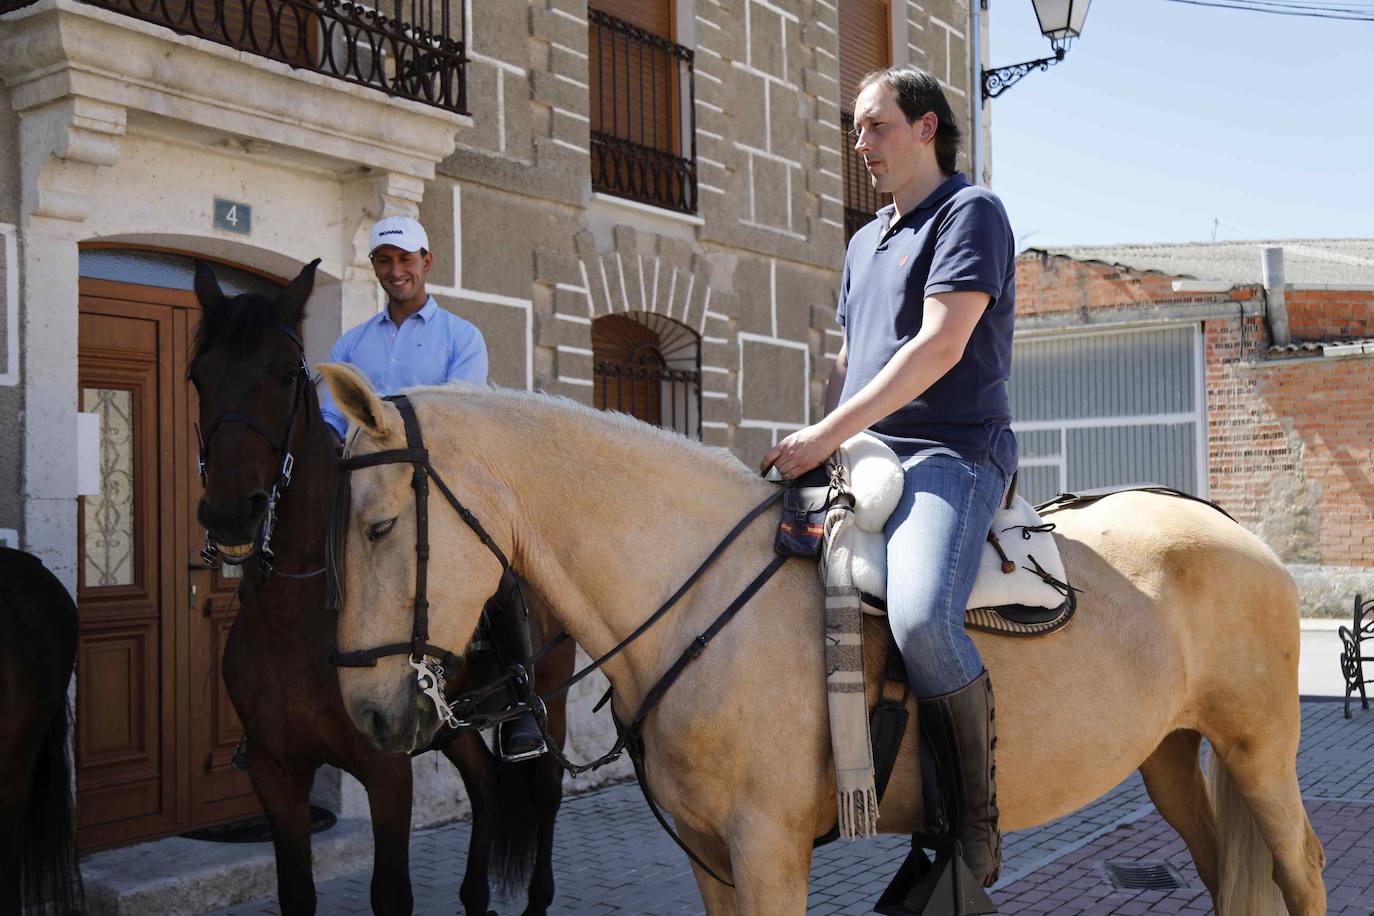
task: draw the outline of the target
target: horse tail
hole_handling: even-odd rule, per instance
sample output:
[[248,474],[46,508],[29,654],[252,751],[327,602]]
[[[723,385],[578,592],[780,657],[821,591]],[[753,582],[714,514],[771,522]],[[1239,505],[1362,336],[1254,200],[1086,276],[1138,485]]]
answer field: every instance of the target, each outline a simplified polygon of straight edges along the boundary
[[1285,916],[1288,912],[1280,891],[1272,876],[1274,865],[1272,855],[1255,819],[1252,810],[1226,767],[1212,748],[1208,770],[1208,783],[1215,813],[1218,842],[1218,887],[1216,910],[1218,916]]
[[508,893],[522,888],[533,869],[538,844],[540,823],[538,797],[540,793],[538,766],[544,758],[521,761],[497,763],[495,785],[496,798],[491,810],[499,812],[493,832],[491,856],[491,871],[502,890]]
[[78,913],[84,911],[84,893],[77,861],[75,816],[72,780],[72,765],[69,740],[72,720],[70,704],[64,701],[54,716],[40,746],[28,800],[22,815],[20,838],[20,870],[23,899],[31,901],[51,900],[51,911],[58,913]]

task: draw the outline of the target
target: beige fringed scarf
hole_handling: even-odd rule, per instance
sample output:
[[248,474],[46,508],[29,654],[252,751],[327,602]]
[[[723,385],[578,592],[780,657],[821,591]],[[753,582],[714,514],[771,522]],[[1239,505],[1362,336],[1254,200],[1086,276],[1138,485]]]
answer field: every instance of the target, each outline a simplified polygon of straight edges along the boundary
[[833,503],[825,521],[825,545],[820,567],[825,586],[827,696],[832,747],[837,783],[838,829],[842,838],[849,839],[877,835],[878,805],[864,685],[863,616],[859,589],[852,584],[848,536],[855,530],[852,509],[854,501],[845,488]]

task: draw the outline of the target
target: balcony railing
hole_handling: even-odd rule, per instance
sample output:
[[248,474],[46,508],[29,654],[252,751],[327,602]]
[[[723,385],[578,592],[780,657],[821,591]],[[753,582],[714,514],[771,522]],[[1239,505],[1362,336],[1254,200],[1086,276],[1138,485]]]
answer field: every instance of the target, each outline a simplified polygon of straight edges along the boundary
[[591,165],[593,190],[672,210],[695,214],[697,207],[697,182],[692,51],[599,10],[588,10],[591,83]]
[[[254,54],[462,114],[468,114],[463,0],[377,0],[375,6],[347,0],[84,0],[90,4]],[[0,0],[0,15],[30,4],[35,0]]]
[[854,122],[851,114],[841,113],[841,138],[843,173],[845,217],[845,239],[847,243],[857,230],[872,220],[876,211],[887,203],[885,196],[873,189],[868,169],[863,158],[854,150]]

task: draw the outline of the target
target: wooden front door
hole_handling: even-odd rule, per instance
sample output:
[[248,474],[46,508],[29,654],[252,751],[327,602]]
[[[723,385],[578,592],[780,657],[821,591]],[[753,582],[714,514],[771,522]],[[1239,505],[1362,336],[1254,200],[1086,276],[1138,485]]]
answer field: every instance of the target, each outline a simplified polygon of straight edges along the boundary
[[224,640],[233,621],[235,581],[200,565],[195,507],[200,495],[193,427],[198,405],[186,375],[188,347],[199,317],[198,303],[190,292],[82,278],[79,327],[79,410],[100,415],[100,494],[81,498],[78,515],[80,636],[78,653],[76,741],[79,845],[84,849],[112,846],[236,818],[259,810],[247,777],[228,767],[242,728],[227,699],[220,671]]

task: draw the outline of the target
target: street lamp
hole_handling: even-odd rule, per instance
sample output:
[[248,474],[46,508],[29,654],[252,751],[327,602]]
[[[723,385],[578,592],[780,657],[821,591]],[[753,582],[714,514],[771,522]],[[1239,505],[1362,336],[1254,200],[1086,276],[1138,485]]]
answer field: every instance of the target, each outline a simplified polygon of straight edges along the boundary
[[1063,60],[1072,40],[1081,34],[1091,0],[1031,0],[1043,35],[1049,39],[1054,52],[1053,56],[990,70],[982,70],[982,97],[985,101],[996,97],[1034,69],[1045,70]]

